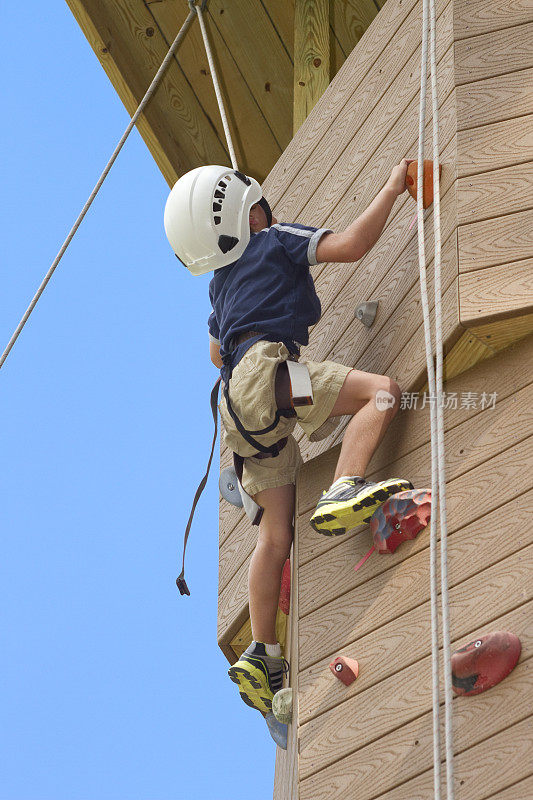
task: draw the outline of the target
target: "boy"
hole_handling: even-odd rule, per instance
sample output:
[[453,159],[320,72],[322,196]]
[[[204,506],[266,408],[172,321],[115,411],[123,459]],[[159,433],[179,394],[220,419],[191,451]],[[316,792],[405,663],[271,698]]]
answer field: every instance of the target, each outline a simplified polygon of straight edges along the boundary
[[[319,321],[321,308],[308,267],[318,263],[350,263],[359,260],[376,244],[397,197],[406,190],[405,179],[409,161],[405,159],[394,167],[388,180],[369,207],[341,233],[294,224],[278,224],[254,179],[221,167],[200,168],[188,174],[172,205],[170,197],[165,214],[165,227],[173,248],[194,273],[216,270],[208,288],[213,309],[208,321],[211,360],[221,371],[225,391],[219,407],[228,447],[243,458],[242,487],[263,510],[256,547],[249,566],[249,604],[253,642],[227,673],[238,686],[243,701],[267,715],[287,667],[274,633],[282,570],[292,544],[296,473],[302,461],[293,430],[297,421],[310,438],[323,438],[328,419],[352,414],[343,439],[332,486],[321,496],[310,522],[318,533],[336,536],[368,520],[374,511],[392,494],[413,487],[406,479],[393,478],[373,484],[364,479],[366,467],[399,407],[400,389],[394,380],[328,361],[321,363],[307,362],[314,403],[286,410],[279,398],[285,361],[298,359],[300,345],[308,344],[308,327]],[[210,213],[214,216],[209,231],[204,223]],[[376,402],[376,398],[386,397],[387,403]]]

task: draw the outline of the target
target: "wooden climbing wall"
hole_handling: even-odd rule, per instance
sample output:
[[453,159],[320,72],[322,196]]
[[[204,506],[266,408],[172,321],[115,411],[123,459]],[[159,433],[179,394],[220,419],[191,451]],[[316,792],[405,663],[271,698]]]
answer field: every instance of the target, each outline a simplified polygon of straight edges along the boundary
[[[431,646],[429,596],[429,528],[390,556],[374,554],[356,574],[353,568],[372,544],[368,525],[339,538],[320,537],[307,522],[321,490],[330,484],[339,450],[338,446],[303,467],[299,478],[297,536],[297,593],[293,595],[293,637],[291,682],[298,694],[298,710],[288,753],[278,752],[275,799],[336,800],[341,797],[365,800],[427,800],[432,796]],[[458,408],[445,411],[450,610],[453,649],[490,630],[509,629],[521,637],[523,649],[518,667],[504,682],[480,696],[453,699],[455,742],[455,800],[530,799],[533,695],[533,585],[531,579],[533,548],[533,441],[531,425],[533,401],[533,337],[529,337],[447,382],[445,392],[456,393]],[[418,487],[430,486],[429,408],[400,411],[370,463],[370,478],[407,477]],[[328,664],[339,654],[358,659],[361,676],[347,688],[329,671]],[[296,769],[292,795],[286,778],[289,768]],[[483,409],[481,395],[497,395]]]
[[[421,7],[417,0],[388,0],[277,163],[263,187],[278,219],[341,230],[364,210],[388,178],[392,166],[405,156],[416,154],[418,128],[417,111],[420,71]],[[323,317],[311,332],[310,344],[302,356],[313,360],[333,359],[367,371],[390,374],[405,388],[423,380],[425,360],[418,283],[416,228],[409,229],[417,205],[406,193],[396,203],[381,238],[372,251],[357,264],[321,264],[312,270],[322,305]],[[458,313],[455,149],[456,131],[452,22],[453,0],[438,0],[438,53],[441,87],[441,137],[444,162],[442,200],[443,246],[444,334],[449,347],[462,333]],[[223,651],[232,660],[231,640],[247,620],[247,565],[257,539],[245,516],[221,503],[218,638]],[[313,445],[296,429],[303,457],[309,460],[330,449],[342,434],[342,425],[337,435]],[[353,318],[358,302],[379,298],[378,316],[370,329]],[[230,454],[222,447],[221,466],[229,465]]]
[[[456,800],[525,800],[533,795],[532,767],[525,754],[531,746],[531,544],[532,483],[531,420],[533,345],[533,322],[531,165],[533,161],[531,11],[526,2],[454,0],[437,4],[442,179],[443,305],[447,392],[457,392],[459,407],[446,412],[452,646],[460,646],[479,633],[506,627],[521,635],[524,649],[519,667],[503,684],[480,697],[454,699]],[[432,796],[431,677],[427,533],[391,557],[374,555],[356,575],[353,568],[370,546],[368,527],[338,540],[321,539],[307,524],[316,500],[331,481],[346,420],[329,440],[315,445],[299,438],[306,462],[299,479],[290,652],[298,706],[287,753],[278,750],[274,799],[323,800],[344,797],[372,800],[425,800]],[[267,190],[286,218],[341,228],[369,203],[395,159],[416,153],[420,25],[420,4],[389,0],[268,178]],[[395,378],[405,392],[423,392],[426,377],[415,236],[408,231],[414,208],[407,196],[398,202],[375,249],[353,268],[331,264],[317,267],[314,276],[323,302],[323,317],[313,331],[307,358],[329,358]],[[370,477],[407,476],[417,487],[431,484],[428,408],[401,411],[370,464]],[[361,678],[347,690],[331,673],[327,665],[340,653],[360,660]],[[352,319],[358,301],[379,299],[377,319],[369,330]],[[432,255],[431,209],[426,226],[427,254]],[[480,408],[495,392],[496,408]]]
[[[441,163],[443,329],[447,377],[457,375],[533,330],[533,289],[531,281],[531,227],[517,224],[531,213],[531,190],[526,181],[533,161],[533,137],[527,135],[527,108],[533,104],[532,62],[525,43],[530,13],[526,0],[437,1],[438,67]],[[389,175],[391,167],[403,157],[414,157],[417,150],[421,39],[421,4],[416,0],[387,0],[317,105],[283,153],[263,186],[278,218],[341,230],[366,208]],[[317,360],[328,358],[394,378],[406,392],[420,389],[426,381],[424,341],[419,289],[416,226],[411,227],[416,205],[406,193],[396,202],[380,240],[369,254],[354,265],[323,264],[312,269],[324,312],[302,357]],[[231,641],[247,623],[247,568],[257,537],[240,511],[221,502],[218,640],[229,661],[236,660]],[[329,439],[313,444],[296,432],[305,461],[314,459],[341,441],[346,419]],[[370,329],[354,319],[354,310],[361,301],[379,300],[378,314]],[[432,309],[433,211],[426,211],[426,241],[428,260],[430,305]],[[520,133],[520,148],[515,152],[502,137],[493,135],[500,127]],[[478,263],[468,243],[473,236],[484,256]],[[221,466],[230,464],[230,454],[221,447]],[[428,150],[431,142],[429,114],[426,128]],[[507,57],[501,57],[503,39],[508,42]],[[496,242],[492,257],[489,242]]]

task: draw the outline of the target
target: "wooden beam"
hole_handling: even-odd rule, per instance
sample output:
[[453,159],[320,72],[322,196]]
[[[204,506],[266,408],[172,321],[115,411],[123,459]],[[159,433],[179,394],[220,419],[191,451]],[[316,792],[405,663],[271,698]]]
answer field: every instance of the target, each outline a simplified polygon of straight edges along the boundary
[[294,92],[293,135],[297,131],[329,84],[330,77],[329,0],[295,0],[294,73]]

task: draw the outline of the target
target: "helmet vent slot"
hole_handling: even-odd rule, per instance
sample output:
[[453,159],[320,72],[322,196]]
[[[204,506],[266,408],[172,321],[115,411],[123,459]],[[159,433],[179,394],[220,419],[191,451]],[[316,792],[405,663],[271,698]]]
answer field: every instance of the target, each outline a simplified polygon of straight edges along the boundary
[[214,202],[213,205],[213,211],[217,212],[221,211],[222,207],[220,203]]
[[215,225],[217,225],[221,223],[221,217],[219,216],[214,216],[214,221]]
[[217,189],[214,193],[214,197],[220,199],[224,199],[225,195],[223,192]]

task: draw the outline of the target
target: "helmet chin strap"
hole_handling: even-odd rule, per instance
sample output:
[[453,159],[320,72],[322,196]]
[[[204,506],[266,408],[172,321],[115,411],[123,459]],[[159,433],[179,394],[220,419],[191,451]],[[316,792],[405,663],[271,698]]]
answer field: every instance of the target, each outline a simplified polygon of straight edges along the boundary
[[270,227],[272,223],[272,212],[270,207],[267,201],[263,196],[258,202],[258,203],[264,211],[266,215],[267,219],[267,227]]

